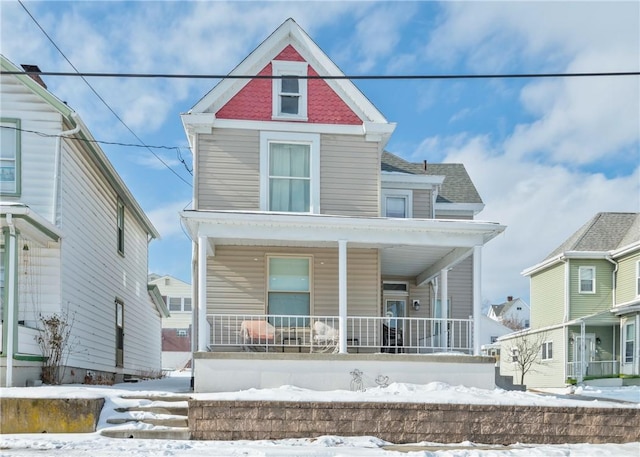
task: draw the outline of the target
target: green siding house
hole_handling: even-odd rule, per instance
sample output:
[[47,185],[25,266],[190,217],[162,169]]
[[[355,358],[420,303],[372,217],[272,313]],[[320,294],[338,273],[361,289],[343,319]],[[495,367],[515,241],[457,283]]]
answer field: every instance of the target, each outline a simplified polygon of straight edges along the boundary
[[[530,387],[558,387],[572,381],[581,382],[586,379],[603,378],[621,378],[621,375],[640,375],[640,213],[599,213],[570,237],[541,262],[522,273],[530,278],[531,306],[531,328],[501,338],[502,353],[517,356],[518,341],[544,341],[536,360],[525,376],[525,383]],[[517,363],[511,358],[501,364],[501,374],[520,379]]]

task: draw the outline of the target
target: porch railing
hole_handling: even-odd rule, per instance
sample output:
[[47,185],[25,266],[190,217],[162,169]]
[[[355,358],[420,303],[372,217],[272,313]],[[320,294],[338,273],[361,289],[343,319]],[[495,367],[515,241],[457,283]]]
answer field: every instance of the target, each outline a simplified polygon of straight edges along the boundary
[[[337,352],[339,344],[339,318],[335,316],[283,315],[253,315],[216,314],[206,316],[210,327],[208,349],[214,351],[237,350],[256,351]],[[473,354],[473,319],[401,318],[349,316],[346,321],[346,344],[348,352],[427,353],[453,352]]]
[[605,377],[619,375],[619,361],[613,360],[608,360],[606,361],[589,361],[585,362],[583,367],[581,362],[567,362],[567,377],[570,378],[576,379],[580,377],[580,373],[582,373],[582,377]]

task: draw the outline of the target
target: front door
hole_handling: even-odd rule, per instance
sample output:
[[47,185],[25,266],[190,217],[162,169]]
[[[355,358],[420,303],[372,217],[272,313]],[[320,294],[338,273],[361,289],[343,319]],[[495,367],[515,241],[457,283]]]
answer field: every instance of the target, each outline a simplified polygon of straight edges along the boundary
[[385,324],[389,329],[389,334],[391,337],[387,343],[389,346],[403,346],[404,344],[403,336],[404,324],[404,320],[396,318],[402,318],[406,317],[406,299],[402,298],[385,299],[385,317],[387,318]]
[[[595,345],[595,334],[585,334],[584,341],[581,335],[576,335],[575,340],[575,347],[573,355],[573,359],[575,368],[575,375],[579,376],[581,373],[582,377],[589,375],[589,363],[593,357]],[[584,352],[584,358],[582,357]]]

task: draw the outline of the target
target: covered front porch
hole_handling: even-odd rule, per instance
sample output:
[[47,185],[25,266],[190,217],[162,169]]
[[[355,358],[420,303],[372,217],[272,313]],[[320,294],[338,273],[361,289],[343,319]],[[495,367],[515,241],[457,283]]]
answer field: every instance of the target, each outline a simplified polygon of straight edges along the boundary
[[[455,353],[462,357],[480,354],[480,342],[477,338],[481,308],[481,247],[505,229],[499,224],[475,221],[399,219],[229,211],[184,211],[181,216],[194,242],[194,309],[196,390],[205,364],[222,353],[253,353],[258,358],[277,353],[286,358],[312,360],[322,354],[353,357],[400,355],[417,357],[438,353]],[[448,277],[456,267],[464,264],[454,281],[458,296]]]

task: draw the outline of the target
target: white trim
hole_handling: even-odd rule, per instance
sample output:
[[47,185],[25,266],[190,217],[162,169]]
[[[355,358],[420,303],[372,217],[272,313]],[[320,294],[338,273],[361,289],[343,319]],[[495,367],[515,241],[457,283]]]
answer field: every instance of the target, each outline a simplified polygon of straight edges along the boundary
[[381,181],[384,187],[390,188],[394,184],[400,184],[405,185],[405,187],[411,186],[411,188],[422,189],[429,189],[436,185],[440,185],[444,182],[445,176],[437,175],[416,175],[398,172],[381,171]]
[[260,134],[260,207],[261,211],[268,211],[269,203],[269,144],[278,142],[285,143],[291,143],[306,144],[310,146],[310,212],[312,214],[320,214],[320,135],[316,134],[306,134],[290,132],[284,132],[262,131]]
[[475,216],[483,210],[485,206],[483,203],[441,203],[435,202],[434,209],[435,213],[439,216],[458,216],[467,214],[471,213]]
[[[275,120],[288,120],[307,121],[307,108],[308,104],[307,91],[307,78],[298,78],[298,114],[281,113],[282,79],[273,78],[272,81],[272,118]],[[281,61],[275,60],[271,62],[272,66],[272,76],[307,76],[307,72],[308,64],[305,62],[293,61]]]
[[408,189],[389,189],[383,188],[381,191],[381,217],[392,217],[387,215],[387,198],[392,197],[398,198],[399,197],[404,199],[405,205],[405,216],[403,219],[413,217],[413,195],[412,190]]
[[[596,294],[596,266],[578,266],[578,294]],[[591,290],[585,291],[582,290],[582,272],[585,270],[592,270],[592,286]]]
[[[552,361],[553,359],[553,341],[544,341],[541,346],[541,361],[545,362]],[[551,349],[551,357],[548,357],[548,352],[549,346]]]
[[635,279],[636,285],[636,297],[640,297],[640,260],[636,261],[636,275]]
[[520,275],[529,276],[552,266],[556,263],[569,259],[592,259],[596,260],[603,259],[607,259],[609,256],[608,252],[602,251],[566,251],[555,256],[522,271]]

